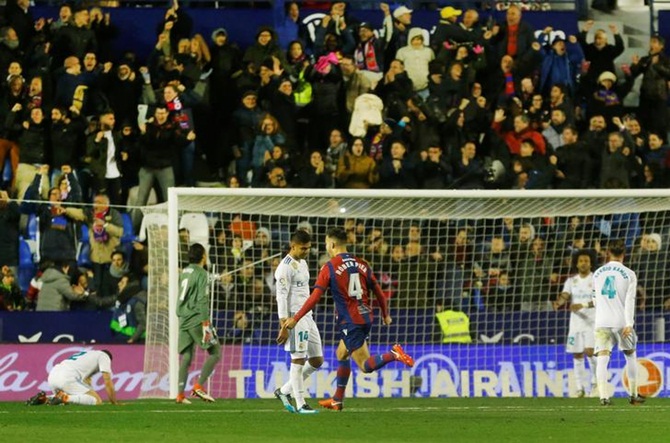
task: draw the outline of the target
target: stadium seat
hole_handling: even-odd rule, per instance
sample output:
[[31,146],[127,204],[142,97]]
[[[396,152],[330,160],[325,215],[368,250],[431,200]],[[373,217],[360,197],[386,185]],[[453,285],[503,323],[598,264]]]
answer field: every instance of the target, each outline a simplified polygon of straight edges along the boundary
[[122,213],[123,225],[123,234],[121,238],[121,244],[132,243],[135,239],[135,235],[131,216],[127,213]]
[[26,240],[37,240],[37,235],[39,227],[39,221],[37,215],[33,213],[28,215],[28,219],[27,226],[26,230],[27,234]]
[[92,263],[90,257],[90,242],[80,242],[79,246],[77,258],[77,262],[79,267],[88,268],[92,268]]
[[18,282],[21,290],[25,293],[29,287],[31,279],[33,278],[36,272],[36,264],[34,263],[33,256],[29,243],[21,237],[19,240],[19,257]]
[[81,224],[81,228],[79,241],[84,243],[88,243],[90,242],[88,225],[84,224]]
[[189,233],[190,244],[199,243],[206,247],[209,245],[209,222],[206,215],[203,213],[187,213],[182,216],[180,222],[179,229],[187,229]]
[[12,182],[11,181],[13,176],[11,162],[9,157],[5,161],[2,172],[2,185],[5,186]]

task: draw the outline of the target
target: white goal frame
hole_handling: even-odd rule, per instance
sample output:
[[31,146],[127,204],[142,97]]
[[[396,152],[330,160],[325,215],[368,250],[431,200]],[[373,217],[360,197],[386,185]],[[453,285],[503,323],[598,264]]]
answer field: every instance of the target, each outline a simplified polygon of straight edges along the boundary
[[[274,197],[302,199],[311,198],[327,199],[341,203],[349,198],[351,202],[378,199],[403,199],[407,201],[406,210],[385,214],[382,200],[379,207],[380,213],[376,218],[414,219],[418,217],[429,219],[451,218],[486,219],[504,217],[554,216],[568,216],[582,213],[592,215],[653,211],[670,204],[670,189],[644,190],[640,189],[612,190],[414,190],[287,189],[243,188],[169,188],[168,193],[168,250],[169,269],[169,398],[176,398],[179,358],[177,347],[178,325],[176,306],[178,295],[179,260],[177,247],[171,247],[179,244],[179,211],[185,209],[180,203],[182,197],[222,198],[214,210],[236,212],[235,203],[241,199],[251,199],[265,197]],[[356,217],[364,214],[354,204],[348,207],[341,205],[337,209],[341,217]],[[270,215],[286,215],[279,206],[260,206],[251,213]],[[490,214],[480,210],[485,205],[471,205],[475,201],[488,201],[498,202],[500,210]],[[554,206],[553,200],[574,198],[574,205]],[[453,200],[453,204],[431,205],[431,201]],[[206,212],[211,209],[200,206],[186,209]],[[370,217],[370,206],[365,206],[365,216]],[[304,215],[328,215],[322,212]],[[247,205],[244,210],[247,214],[251,205]]]

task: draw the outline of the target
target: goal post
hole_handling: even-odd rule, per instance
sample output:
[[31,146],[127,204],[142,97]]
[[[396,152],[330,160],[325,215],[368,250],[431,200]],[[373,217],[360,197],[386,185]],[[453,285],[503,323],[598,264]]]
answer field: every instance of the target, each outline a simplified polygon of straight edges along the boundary
[[[578,246],[592,251],[594,261],[602,260],[606,239],[624,236],[631,255],[648,275],[653,264],[665,267],[670,233],[670,190],[650,190],[490,191],[451,190],[429,191],[403,190],[170,188],[167,206],[151,209],[165,217],[162,234],[149,237],[150,279],[145,370],[169,380],[169,389],[155,389],[144,396],[175,398],[178,368],[176,302],[184,242],[205,242],[217,279],[212,282],[212,319],[224,343],[222,362],[211,379],[210,387],[224,397],[270,397],[270,388],[288,376],[280,362],[288,362],[289,356],[273,340],[278,322],[271,294],[272,261],[284,255],[290,234],[300,225],[312,230],[314,255],[309,262],[312,284],[324,259],[323,234],[331,226],[346,226],[351,233],[351,251],[371,262],[391,305],[395,325],[386,330],[374,325],[371,350],[384,352],[385,345],[401,339],[420,361],[425,353],[426,367],[410,371],[398,367],[376,378],[354,377],[354,396],[441,395],[568,395],[573,390],[572,359],[564,354],[569,314],[565,307],[553,312],[550,302],[556,299],[567,276],[566,263]],[[325,342],[326,366],[316,373],[308,391],[314,396],[331,393],[335,337],[332,305],[325,296],[314,315]],[[435,317],[438,309],[464,313],[470,324],[468,343],[450,344]],[[665,341],[663,313],[647,305],[640,313],[643,342],[650,342],[649,355],[657,350],[651,342]],[[533,247],[532,242],[518,249],[519,230],[527,224],[543,250],[558,254],[541,270],[527,254]],[[652,280],[645,280],[648,301],[668,291],[666,269],[657,269]],[[643,236],[656,235],[663,253],[638,259]],[[493,238],[501,238],[508,256],[503,267],[490,256]],[[502,290],[500,271],[513,281],[514,301],[508,306]],[[500,389],[506,365],[516,366],[518,383]],[[518,369],[535,364],[545,369],[530,376]],[[370,242],[377,235],[383,237],[382,249],[374,249]],[[477,372],[492,374],[496,381],[477,379]],[[203,355],[195,358],[192,369],[198,369]],[[420,231],[418,239],[411,239],[413,226]],[[449,372],[445,379],[438,379],[442,370]],[[257,245],[259,236],[270,243]],[[396,251],[404,257],[394,263]],[[583,223],[577,230],[571,223]],[[245,322],[254,326],[245,331]],[[614,359],[613,368],[622,363]],[[223,236],[225,244],[216,241]]]

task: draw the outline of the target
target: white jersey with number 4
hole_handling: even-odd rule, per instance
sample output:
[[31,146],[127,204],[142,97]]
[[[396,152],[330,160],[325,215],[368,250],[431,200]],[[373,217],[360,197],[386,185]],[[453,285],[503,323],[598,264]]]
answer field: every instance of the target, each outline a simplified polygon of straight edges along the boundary
[[72,355],[55,366],[52,370],[66,371],[77,375],[80,379],[84,380],[98,372],[103,372],[112,373],[111,366],[111,359],[105,352],[94,350],[84,351]]
[[592,301],[593,293],[593,273],[589,273],[586,277],[582,277],[577,273],[566,280],[562,292],[570,294],[570,300],[572,304],[580,304],[584,307],[576,312],[572,312],[570,318],[570,334],[588,330],[593,332],[595,317],[595,309],[586,307]]
[[296,260],[287,254],[278,266],[275,272],[276,286],[276,296],[278,307],[278,314],[279,318],[287,318],[299,311],[310,295],[310,289],[309,285],[310,275],[308,266],[305,260]]
[[623,328],[627,326],[634,326],[635,301],[637,288],[637,280],[636,273],[618,261],[611,261],[594,271],[594,289],[593,298],[596,309],[595,328]]

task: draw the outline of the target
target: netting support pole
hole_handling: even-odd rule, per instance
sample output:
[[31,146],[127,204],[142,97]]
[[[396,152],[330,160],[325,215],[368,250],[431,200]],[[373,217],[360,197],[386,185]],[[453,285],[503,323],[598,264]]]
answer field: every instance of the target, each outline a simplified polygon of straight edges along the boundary
[[168,287],[169,297],[169,395],[171,399],[177,398],[178,390],[178,373],[179,369],[178,340],[178,321],[176,313],[176,307],[179,286],[178,277],[179,260],[178,255],[179,248],[174,246],[179,244],[179,225],[178,202],[179,197],[177,188],[168,188],[168,245],[173,246],[168,248],[168,275],[169,283]]

